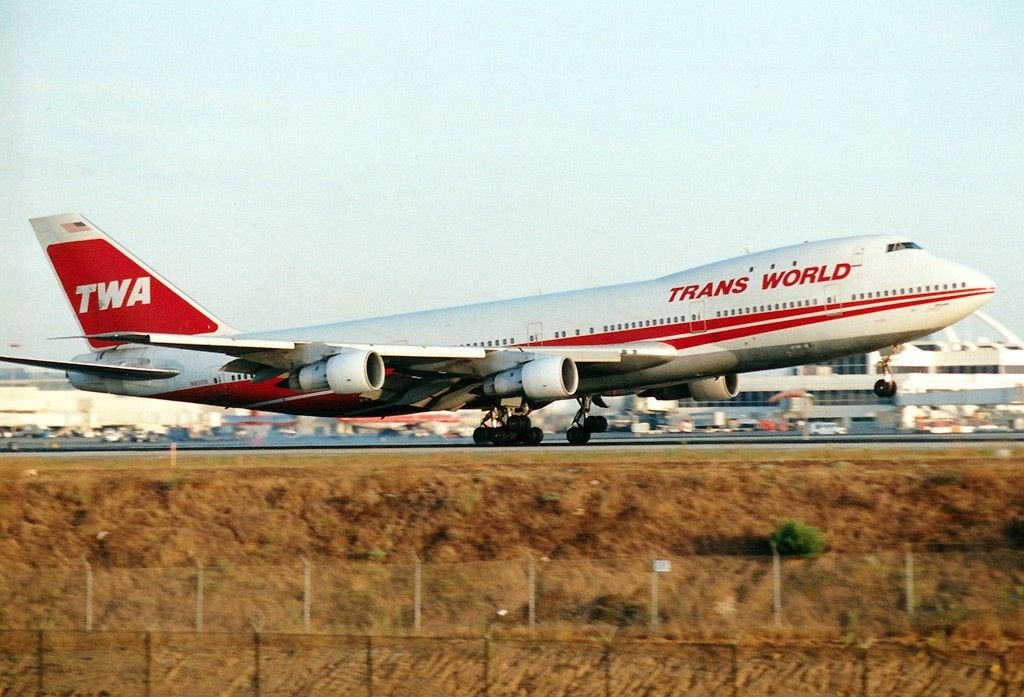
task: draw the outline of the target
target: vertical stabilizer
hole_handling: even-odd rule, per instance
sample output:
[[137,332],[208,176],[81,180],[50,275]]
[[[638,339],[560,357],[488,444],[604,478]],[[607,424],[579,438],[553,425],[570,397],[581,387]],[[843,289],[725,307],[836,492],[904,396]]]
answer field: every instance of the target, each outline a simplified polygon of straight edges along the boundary
[[[31,224],[56,274],[84,334],[88,335],[121,331],[131,331],[193,335],[219,333],[234,333],[231,329],[80,215],[72,213],[32,219]],[[109,342],[89,339],[92,348],[111,346]]]

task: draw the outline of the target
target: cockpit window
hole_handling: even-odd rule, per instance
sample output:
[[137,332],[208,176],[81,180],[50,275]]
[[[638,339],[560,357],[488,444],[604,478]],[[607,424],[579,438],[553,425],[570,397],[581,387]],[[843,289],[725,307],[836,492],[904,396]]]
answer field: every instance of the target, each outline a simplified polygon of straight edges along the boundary
[[887,245],[886,253],[900,250],[909,249],[922,249],[919,245],[913,242],[900,242],[896,243],[891,243]]

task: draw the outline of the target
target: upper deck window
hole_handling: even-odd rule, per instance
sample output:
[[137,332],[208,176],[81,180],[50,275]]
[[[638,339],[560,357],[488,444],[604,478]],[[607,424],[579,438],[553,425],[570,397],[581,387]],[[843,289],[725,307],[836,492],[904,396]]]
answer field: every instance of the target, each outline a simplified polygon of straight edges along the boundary
[[887,245],[886,253],[887,253],[905,249],[922,249],[919,245],[913,242],[899,242],[897,243],[891,243]]

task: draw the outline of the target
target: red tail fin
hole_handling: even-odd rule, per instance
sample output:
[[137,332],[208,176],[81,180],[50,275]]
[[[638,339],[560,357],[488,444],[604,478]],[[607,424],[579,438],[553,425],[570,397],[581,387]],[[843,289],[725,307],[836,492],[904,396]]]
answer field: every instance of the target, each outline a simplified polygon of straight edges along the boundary
[[[131,331],[193,335],[231,332],[229,328],[80,215],[65,214],[34,219],[30,221],[50,261],[83,332],[87,335],[119,331]],[[108,342],[88,340],[93,349],[113,345]]]

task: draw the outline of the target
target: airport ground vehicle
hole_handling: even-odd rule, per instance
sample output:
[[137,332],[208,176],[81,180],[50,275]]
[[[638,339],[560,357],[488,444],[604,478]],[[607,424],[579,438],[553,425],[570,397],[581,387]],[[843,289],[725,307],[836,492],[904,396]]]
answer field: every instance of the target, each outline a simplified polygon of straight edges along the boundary
[[831,421],[818,421],[812,422],[808,425],[808,433],[811,435],[847,435],[847,429],[839,424]]

